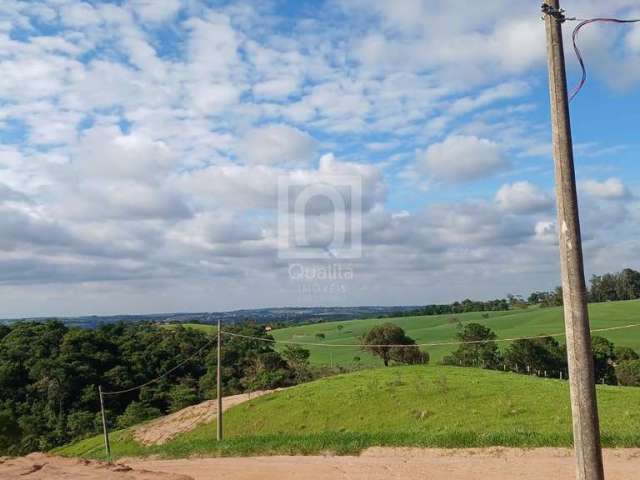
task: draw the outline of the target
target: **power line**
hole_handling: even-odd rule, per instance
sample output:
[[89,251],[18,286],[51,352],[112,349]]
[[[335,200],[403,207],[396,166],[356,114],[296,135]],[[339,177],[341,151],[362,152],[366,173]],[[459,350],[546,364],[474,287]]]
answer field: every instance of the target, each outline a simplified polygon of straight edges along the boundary
[[[599,17],[595,18],[582,20],[573,30],[572,37],[573,48],[581,68],[582,73],[581,78],[577,85],[572,89],[569,95],[569,101],[572,101],[580,91],[586,82],[587,78],[587,72],[584,60],[580,49],[577,43],[577,38],[578,34],[583,27],[590,24],[600,22],[623,24],[636,23],[640,22],[640,19],[621,19],[613,18]],[[579,20],[577,19],[567,19],[570,20]]]
[[578,34],[583,27],[590,24],[600,22],[622,24],[640,23],[640,19],[623,19],[608,17],[597,17],[585,19],[574,17],[565,17],[565,10],[555,8],[545,3],[542,6],[543,13],[556,19],[558,22],[563,23],[566,21],[576,21],[581,22],[573,29],[572,38],[573,48],[582,71],[580,80],[577,85],[573,88],[569,94],[569,103],[575,98],[586,82],[587,78],[587,72],[585,63],[580,49],[577,43]]
[[[304,342],[300,342],[285,340],[278,340],[270,338],[252,336],[239,334],[231,332],[221,331],[223,335],[272,343],[277,344],[285,344],[303,346],[307,346],[349,348],[358,347],[362,348],[371,347],[403,348],[418,347],[428,347],[447,346],[467,344],[479,344],[493,342],[500,343],[521,340],[526,340],[541,339],[551,337],[560,337],[565,336],[565,332],[559,333],[542,335],[518,337],[488,340],[453,341],[445,342],[422,343],[406,344],[389,344],[385,345],[373,344],[335,344]],[[592,329],[590,333],[595,333],[640,327],[640,324],[632,324],[622,326]]]
[[189,357],[175,366],[168,370],[163,373],[157,377],[147,382],[137,386],[122,390],[118,391],[108,392],[102,392],[102,395],[115,395],[127,393],[137,390],[154,383],[167,376],[175,371],[199,355],[208,347],[218,339],[215,338],[210,340],[193,354]]
[[[286,344],[302,346],[306,346],[348,348],[359,347],[357,348],[376,347],[399,348],[422,347],[432,347],[468,344],[479,344],[493,342],[500,343],[521,340],[527,340],[540,339],[550,337],[560,337],[565,335],[565,333],[507,338],[502,339],[486,340],[457,341],[443,342],[419,343],[407,345],[403,344],[391,344],[387,345],[367,344],[333,344],[306,342],[299,342],[238,334],[233,332],[221,331],[223,335],[272,343],[277,344]],[[142,384],[123,390],[109,392],[103,391],[102,395],[115,395],[127,393],[141,389],[158,381],[174,372],[199,355],[208,347],[218,339],[214,337],[188,358],[156,377]],[[596,329],[591,330],[592,333],[611,331],[640,327],[640,324],[629,325]]]

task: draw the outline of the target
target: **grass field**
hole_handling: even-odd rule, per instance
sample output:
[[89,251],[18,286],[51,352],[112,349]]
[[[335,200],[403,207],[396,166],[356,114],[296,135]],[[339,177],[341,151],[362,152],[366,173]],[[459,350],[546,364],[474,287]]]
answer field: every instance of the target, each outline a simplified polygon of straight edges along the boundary
[[[560,333],[564,331],[562,308],[531,308],[504,312],[487,312],[490,318],[484,318],[482,313],[474,313],[451,315],[407,317],[388,319],[371,319],[313,324],[274,330],[271,334],[278,340],[326,344],[327,346],[306,346],[311,352],[310,361],[315,364],[353,365],[355,356],[361,357],[360,364],[381,366],[383,362],[355,346],[350,348],[338,347],[328,348],[333,344],[358,344],[359,338],[374,326],[386,322],[392,322],[402,327],[408,335],[420,343],[435,343],[455,340],[457,322],[454,317],[462,323],[477,322],[492,328],[499,338],[507,338]],[[592,329],[620,326],[635,323],[640,324],[640,301],[632,301],[591,304],[589,308]],[[617,345],[628,346],[640,351],[640,327],[629,329],[593,334],[607,337]],[[432,362],[437,362],[457,347],[454,346],[424,347],[429,352]],[[325,334],[325,339],[320,339],[315,336],[319,333]],[[508,343],[501,343],[500,348],[508,347]],[[564,342],[563,336],[559,341]]]
[[[164,457],[185,457],[196,455],[310,454],[330,451],[340,454],[355,453],[369,446],[409,446],[458,448],[493,446],[535,447],[546,446],[571,446],[571,422],[568,382],[478,369],[435,366],[406,366],[373,369],[322,379],[250,401],[230,409],[225,415],[225,442],[216,444],[214,424],[203,425],[161,446],[143,447],[133,440],[129,431],[117,432],[111,436],[114,457],[157,455]],[[597,386],[604,445],[612,447],[640,447],[640,388],[605,386]],[[102,436],[97,436],[56,450],[60,455],[104,458]]]
[[[332,365],[354,366],[354,357],[360,357],[358,364],[365,366],[382,366],[382,361],[358,348],[359,338],[376,325],[386,322],[392,322],[402,327],[408,335],[420,343],[435,343],[453,341],[455,337],[458,319],[462,324],[477,322],[488,326],[495,331],[499,338],[508,338],[560,333],[564,331],[562,308],[534,308],[501,312],[472,312],[474,313],[357,320],[312,324],[273,330],[272,335],[277,340],[322,344],[318,346],[305,346],[311,353],[310,362],[315,365]],[[640,323],[640,300],[591,304],[589,308],[592,329],[605,328]],[[628,346],[640,352],[640,327],[629,329],[593,334],[603,336],[614,342],[616,346]],[[436,363],[453,350],[455,346],[424,347],[430,354],[432,363]],[[216,331],[216,326],[200,324],[182,324],[186,327],[196,328],[202,331],[212,333]],[[348,344],[354,347],[330,347],[336,344]],[[501,343],[499,348],[506,348],[509,343]],[[324,340],[315,336],[320,333],[324,335]],[[564,342],[564,337],[557,337],[560,342]],[[487,313],[490,318],[483,318]],[[172,324],[165,327],[172,328]]]

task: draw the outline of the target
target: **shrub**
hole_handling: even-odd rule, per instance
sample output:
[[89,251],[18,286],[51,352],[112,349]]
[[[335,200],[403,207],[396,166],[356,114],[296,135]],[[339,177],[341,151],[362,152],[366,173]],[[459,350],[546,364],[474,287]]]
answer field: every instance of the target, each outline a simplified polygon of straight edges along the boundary
[[157,408],[146,405],[143,403],[134,401],[128,405],[123,414],[118,417],[117,422],[118,428],[125,428],[145,421],[161,415],[161,411]]
[[621,346],[614,349],[615,359],[618,362],[622,362],[632,360],[639,360],[640,356],[632,349],[628,347]]
[[631,386],[640,386],[640,360],[627,360],[619,363],[615,368],[615,373],[617,378],[620,385]]

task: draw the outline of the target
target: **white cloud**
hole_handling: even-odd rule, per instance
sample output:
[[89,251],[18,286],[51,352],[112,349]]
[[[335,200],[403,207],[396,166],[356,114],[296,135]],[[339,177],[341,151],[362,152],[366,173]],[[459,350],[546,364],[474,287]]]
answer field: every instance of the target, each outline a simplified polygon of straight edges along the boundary
[[493,141],[472,136],[465,136],[454,135],[447,137],[443,142],[431,144],[419,157],[419,165],[436,180],[454,183],[470,181],[489,176],[500,170],[505,168],[508,164],[501,147]]
[[284,77],[286,78],[281,78],[273,79],[261,82],[253,86],[253,92],[257,97],[276,98],[285,98],[293,94],[298,91],[299,85],[296,79]]
[[[555,271],[553,223],[548,220],[550,171],[534,158],[525,167],[520,160],[528,154],[540,152],[549,134],[535,113],[544,83],[542,27],[528,2],[411,1],[357,0],[327,2],[321,17],[284,18],[276,3],[131,0],[117,3],[57,0],[49,2],[0,2],[0,127],[3,131],[0,155],[0,296],[4,311],[47,314],[94,309],[185,310],[299,302],[285,283],[286,270],[276,256],[278,181],[284,177],[304,186],[335,181],[335,176],[355,176],[362,180],[364,258],[357,262],[358,290],[342,298],[303,299],[302,303],[441,302],[462,291],[471,296],[501,295],[516,283],[543,289]],[[639,207],[633,202],[598,201],[631,196],[630,188],[612,179],[585,185],[585,246],[602,265],[611,239],[634,239]],[[609,27],[592,29],[582,40],[596,75],[605,69],[622,72],[609,81],[630,84],[637,80],[637,30],[631,29],[608,35]],[[323,205],[315,205],[313,238],[322,241],[328,231]],[[498,193],[490,182],[454,188],[446,184],[479,180],[505,169]],[[567,0],[567,8],[593,15],[601,2]],[[535,173],[538,187],[517,180],[507,168],[506,150],[518,174]],[[584,153],[593,156],[612,152],[595,144],[583,144]],[[404,177],[431,188],[423,191],[398,182]],[[630,0],[615,0],[611,13],[634,5]],[[618,241],[631,259],[638,243]],[[65,288],[40,288],[44,282],[65,283]],[[378,289],[380,275],[394,279]]]
[[130,3],[143,20],[154,22],[163,22],[168,20],[177,14],[181,7],[181,0],[130,0]]
[[553,206],[553,201],[550,195],[542,192],[534,185],[526,181],[521,181],[510,184],[506,184],[501,187],[496,194],[495,199],[499,206],[506,211],[518,214],[529,214],[547,210]]
[[628,190],[620,179],[612,177],[604,181],[589,180],[582,182],[581,186],[587,194],[596,197],[608,199],[617,199],[622,198],[628,195]]
[[540,221],[535,224],[535,235],[537,240],[543,243],[548,244],[556,244],[558,240],[557,238],[556,225],[554,221],[543,220],[545,221]]
[[316,141],[307,133],[285,124],[273,124],[253,129],[248,132],[240,142],[238,149],[240,159],[250,164],[281,165],[297,165],[302,166],[307,165],[314,159],[316,148]]

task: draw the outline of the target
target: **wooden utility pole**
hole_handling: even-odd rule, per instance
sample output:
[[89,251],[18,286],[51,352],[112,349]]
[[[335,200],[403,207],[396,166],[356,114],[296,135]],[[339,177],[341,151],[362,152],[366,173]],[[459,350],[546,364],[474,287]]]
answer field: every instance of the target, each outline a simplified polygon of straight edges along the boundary
[[574,442],[578,480],[604,480],[593,362],[585,283],[572,145],[562,34],[563,13],[560,9],[559,0],[548,0],[543,6],[546,30],[551,111],[553,156],[555,165],[557,208],[557,226],[559,241],[565,324]]
[[217,427],[217,441],[222,441],[223,437],[223,423],[222,399],[221,376],[221,348],[222,344],[221,339],[221,320],[219,317],[217,327],[217,380],[216,378],[217,386],[217,419],[216,423]]
[[109,438],[106,420],[103,397],[101,386],[98,386],[99,397],[101,410],[101,414],[103,429],[104,438],[106,454],[108,463],[111,463],[112,461],[111,451]]

